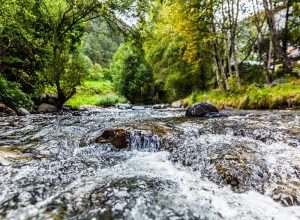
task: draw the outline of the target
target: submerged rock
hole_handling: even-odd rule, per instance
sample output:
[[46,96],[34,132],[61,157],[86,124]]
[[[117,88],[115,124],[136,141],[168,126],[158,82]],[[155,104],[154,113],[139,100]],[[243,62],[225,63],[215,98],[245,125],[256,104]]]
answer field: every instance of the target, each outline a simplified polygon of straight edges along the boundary
[[50,104],[44,103],[42,103],[38,108],[38,112],[41,113],[50,113],[57,112],[58,110],[56,106]]
[[206,102],[201,102],[194,105],[188,108],[186,112],[186,116],[189,117],[219,117],[222,115],[216,113],[218,113],[219,112],[217,108],[212,104],[208,102],[204,101]]

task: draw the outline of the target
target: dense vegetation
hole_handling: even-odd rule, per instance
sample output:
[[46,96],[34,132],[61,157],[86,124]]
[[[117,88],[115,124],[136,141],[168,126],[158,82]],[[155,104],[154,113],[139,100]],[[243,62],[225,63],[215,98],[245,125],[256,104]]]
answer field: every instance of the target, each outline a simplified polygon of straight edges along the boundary
[[[8,0],[0,0],[0,101],[14,108],[25,107],[31,110],[38,104],[42,93],[51,93],[57,96],[56,107],[61,107],[66,102],[75,107],[85,104],[106,106],[121,102],[144,103],[169,102],[185,98],[188,104],[203,100],[209,100],[220,106],[228,106],[242,108],[271,108],[296,106],[300,104],[299,89],[299,66],[297,66],[297,57],[293,57],[288,51],[292,48],[296,49],[300,47],[300,21],[299,17],[300,3],[296,0],[251,0],[246,3],[239,0],[125,0],[99,1],[95,0]],[[275,85],[272,81],[280,79],[283,84]]]

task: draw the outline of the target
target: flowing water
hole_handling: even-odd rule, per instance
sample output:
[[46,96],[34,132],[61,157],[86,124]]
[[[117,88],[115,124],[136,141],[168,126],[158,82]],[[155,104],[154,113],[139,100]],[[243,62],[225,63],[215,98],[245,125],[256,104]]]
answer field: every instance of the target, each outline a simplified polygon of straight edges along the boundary
[[[33,115],[25,117],[14,117],[0,118],[0,219],[175,219],[300,219],[300,111],[237,111],[227,112],[228,117],[207,119],[185,118],[184,111],[174,110],[161,111],[148,109],[144,110],[91,109],[86,111],[57,115]],[[116,145],[115,136],[105,140],[100,136],[108,129],[123,132],[126,139],[124,146]]]

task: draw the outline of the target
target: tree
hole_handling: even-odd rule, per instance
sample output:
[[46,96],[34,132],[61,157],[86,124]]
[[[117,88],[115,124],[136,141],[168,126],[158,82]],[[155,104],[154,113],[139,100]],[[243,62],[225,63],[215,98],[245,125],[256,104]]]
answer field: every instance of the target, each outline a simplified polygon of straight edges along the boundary
[[[75,94],[76,90],[75,84],[71,84],[75,87],[71,89],[63,89],[63,79],[66,79],[65,74],[66,73],[65,66],[69,61],[70,54],[77,53],[84,35],[87,22],[100,17],[116,27],[121,29],[127,26],[122,20],[118,18],[118,14],[125,14],[135,1],[116,0],[110,1],[86,0],[60,0],[56,1],[48,0],[40,0],[43,1],[41,12],[43,12],[43,17],[48,25],[47,36],[49,40],[49,46],[51,49],[51,56],[46,73],[47,73],[50,84],[54,85],[58,96],[58,101],[57,106],[60,107],[70,98]],[[77,81],[79,85],[81,81]]]
[[[286,44],[281,45],[279,35],[278,36],[279,33],[276,27],[275,21],[275,17],[274,15],[276,6],[275,3],[277,3],[270,0],[263,0],[263,4],[265,11],[267,19],[267,22],[272,42],[273,48],[276,53],[280,58],[282,62],[284,72],[286,73],[290,72],[291,68],[291,61],[288,56],[287,53],[286,48]],[[286,25],[289,24],[287,20]],[[290,10],[287,10],[287,14],[288,12]],[[289,5],[288,8],[290,7]]]
[[148,15],[149,23],[145,28],[144,33],[144,46],[147,61],[152,65],[153,69],[154,77],[156,88],[156,99],[165,98],[171,101],[182,98],[186,96],[195,90],[204,89],[208,88],[207,81],[212,80],[212,58],[208,55],[212,54],[207,45],[201,42],[204,38],[206,25],[203,23],[197,23],[197,14],[195,10],[191,12],[191,8],[183,1],[166,1],[163,3],[156,2]]
[[[33,98],[38,95],[42,86],[41,77],[41,73],[43,70],[44,65],[46,61],[48,52],[46,48],[46,43],[40,34],[41,32],[41,23],[38,14],[38,3],[32,0],[16,1],[2,1],[0,5],[0,74],[2,75],[2,79],[7,81],[7,84],[14,88],[17,93],[20,89],[27,97],[26,93]],[[25,102],[18,102],[18,96],[14,96],[14,103],[23,103]]]
[[148,103],[151,101],[152,89],[152,84],[153,80],[152,75],[152,71],[150,65],[147,63],[139,46],[136,45],[136,42],[127,42],[120,47],[114,56],[111,66],[111,72],[113,77],[113,81],[117,92],[122,95],[126,98],[133,103]]
[[87,34],[83,40],[83,53],[87,55],[93,62],[99,64],[103,67],[108,68],[111,62],[113,55],[124,40],[120,32],[112,28],[107,22],[97,19],[91,21],[87,28]]

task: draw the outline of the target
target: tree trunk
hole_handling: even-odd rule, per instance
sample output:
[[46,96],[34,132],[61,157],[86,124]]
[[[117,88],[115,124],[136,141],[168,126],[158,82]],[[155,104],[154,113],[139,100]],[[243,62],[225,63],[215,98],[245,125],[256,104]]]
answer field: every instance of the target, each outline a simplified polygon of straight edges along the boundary
[[[270,83],[270,78],[269,80],[270,72],[270,68],[272,56],[272,43],[270,39],[269,46],[269,50],[267,56],[267,60],[265,72],[265,78],[268,84]],[[275,65],[273,65],[273,68],[275,68]]]
[[234,62],[235,70],[237,81],[238,88],[241,88],[241,82],[239,70],[238,63],[237,50],[234,42],[233,46],[233,50]]
[[284,35],[283,42],[283,50],[286,51],[287,51],[288,47],[289,29],[289,26],[290,8],[292,4],[292,0],[287,0],[286,12],[285,21]]
[[273,9],[272,0],[263,0],[263,5],[266,13],[268,26],[271,37],[274,50],[275,53],[279,56],[281,60],[283,65],[283,69],[285,73],[287,73],[291,71],[291,60],[288,58],[287,53],[287,52],[280,44],[279,36],[278,35],[275,24],[274,10]]

